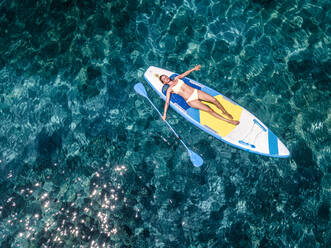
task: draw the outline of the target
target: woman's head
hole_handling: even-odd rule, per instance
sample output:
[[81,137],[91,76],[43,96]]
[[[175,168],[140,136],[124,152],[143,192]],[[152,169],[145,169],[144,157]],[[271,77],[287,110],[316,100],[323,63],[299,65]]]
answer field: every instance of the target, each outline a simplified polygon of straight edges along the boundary
[[159,78],[162,83],[164,84],[168,84],[171,80],[168,76],[165,75],[161,75]]

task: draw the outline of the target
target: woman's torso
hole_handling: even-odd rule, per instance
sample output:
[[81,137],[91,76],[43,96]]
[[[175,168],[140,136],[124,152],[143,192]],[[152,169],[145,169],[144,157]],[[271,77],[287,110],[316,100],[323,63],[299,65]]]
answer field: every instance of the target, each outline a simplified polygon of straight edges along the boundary
[[193,88],[184,83],[181,79],[177,79],[177,83],[175,80],[174,83],[176,83],[172,88],[173,92],[181,96],[186,100],[191,96],[194,90]]

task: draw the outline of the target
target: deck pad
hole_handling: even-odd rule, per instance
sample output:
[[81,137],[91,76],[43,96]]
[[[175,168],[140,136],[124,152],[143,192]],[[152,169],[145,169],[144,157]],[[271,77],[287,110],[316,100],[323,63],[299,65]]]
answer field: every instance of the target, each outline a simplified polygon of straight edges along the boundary
[[[226,136],[236,128],[236,126],[228,123],[224,121],[221,121],[217,118],[203,111],[200,111],[200,122],[201,124],[209,127],[216,131],[221,137],[225,137]],[[242,111],[242,107],[231,102],[225,99],[222,95],[217,95],[219,96],[214,96],[233,117],[234,120],[240,120],[240,118]],[[214,104],[202,101],[202,102],[210,107],[216,112],[221,115],[225,118],[229,118],[227,116],[223,115],[222,111],[215,106]]]

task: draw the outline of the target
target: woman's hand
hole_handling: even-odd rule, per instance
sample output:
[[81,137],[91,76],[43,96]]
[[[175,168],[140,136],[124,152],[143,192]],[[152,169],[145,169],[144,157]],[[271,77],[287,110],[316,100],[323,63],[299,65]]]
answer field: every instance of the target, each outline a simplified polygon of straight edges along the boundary
[[175,79],[181,79],[187,76],[192,72],[195,71],[200,70],[201,66],[202,65],[196,65],[195,67],[177,76]]
[[163,115],[162,118],[163,121],[167,120],[166,119],[166,115]]

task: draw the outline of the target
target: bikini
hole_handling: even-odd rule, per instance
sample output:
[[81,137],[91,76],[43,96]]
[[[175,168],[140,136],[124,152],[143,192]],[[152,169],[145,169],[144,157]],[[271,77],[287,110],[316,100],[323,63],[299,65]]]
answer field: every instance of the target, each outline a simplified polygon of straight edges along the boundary
[[[172,88],[174,92],[174,93],[178,94],[181,89],[181,88],[184,83],[182,80],[178,79],[177,84]],[[198,90],[196,89],[194,89],[193,93],[191,95],[186,101],[187,103],[191,101],[197,100],[199,99],[198,96]]]

